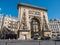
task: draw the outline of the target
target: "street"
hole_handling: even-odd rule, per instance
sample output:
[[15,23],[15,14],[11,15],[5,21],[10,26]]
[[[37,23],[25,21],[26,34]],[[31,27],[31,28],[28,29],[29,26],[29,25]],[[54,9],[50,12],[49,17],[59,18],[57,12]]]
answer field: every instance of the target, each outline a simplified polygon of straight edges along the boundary
[[38,41],[34,40],[0,40],[0,45],[60,45],[60,41],[56,41],[48,40],[41,41],[37,40]]

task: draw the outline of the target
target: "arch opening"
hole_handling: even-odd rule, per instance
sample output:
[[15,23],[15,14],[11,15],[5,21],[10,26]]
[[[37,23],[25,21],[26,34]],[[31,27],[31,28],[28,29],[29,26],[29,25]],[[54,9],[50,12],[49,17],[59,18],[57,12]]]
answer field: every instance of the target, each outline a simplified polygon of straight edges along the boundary
[[35,36],[40,36],[41,32],[40,27],[40,23],[38,19],[34,18],[32,18],[31,21],[31,38],[33,38]]

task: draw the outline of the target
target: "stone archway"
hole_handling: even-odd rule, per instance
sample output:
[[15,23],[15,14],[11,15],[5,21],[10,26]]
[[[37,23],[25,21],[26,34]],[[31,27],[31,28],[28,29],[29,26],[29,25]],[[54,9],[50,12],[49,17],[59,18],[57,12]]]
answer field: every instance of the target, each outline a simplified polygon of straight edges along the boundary
[[[48,27],[48,22],[47,11],[46,9],[37,7],[24,4],[19,4],[18,7],[18,13],[19,13],[18,17],[19,21],[18,28],[20,30],[19,34],[19,38],[23,40],[24,35],[26,37],[28,38],[26,39],[31,39],[31,34],[32,36],[31,31],[33,33],[34,32],[32,26],[31,22],[32,20],[36,22],[35,23],[37,22],[38,27],[37,31],[38,29],[38,34],[36,34],[40,36],[41,34],[41,36],[44,35],[45,28]],[[46,27],[43,25],[47,25]],[[43,16],[44,14],[44,18]],[[25,34],[26,32],[27,34]],[[26,29],[25,30],[25,28],[26,28]],[[48,30],[47,29],[47,31],[48,31]],[[28,32],[29,33],[27,33],[27,32]],[[35,35],[35,34],[34,33],[34,35]]]

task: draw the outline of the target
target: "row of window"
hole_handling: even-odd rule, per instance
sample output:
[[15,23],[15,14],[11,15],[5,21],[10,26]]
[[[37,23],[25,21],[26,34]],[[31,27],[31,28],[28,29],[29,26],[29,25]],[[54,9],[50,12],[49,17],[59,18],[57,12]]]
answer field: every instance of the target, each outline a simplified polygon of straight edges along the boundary
[[55,29],[60,27],[57,25],[50,25],[50,28],[54,29],[55,27]]

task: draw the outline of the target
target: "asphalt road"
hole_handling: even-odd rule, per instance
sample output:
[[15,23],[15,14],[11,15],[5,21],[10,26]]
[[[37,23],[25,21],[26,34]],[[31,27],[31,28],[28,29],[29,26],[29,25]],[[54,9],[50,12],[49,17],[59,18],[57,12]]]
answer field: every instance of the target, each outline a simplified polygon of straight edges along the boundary
[[41,41],[31,40],[0,40],[0,45],[60,45],[60,41],[56,41],[48,40]]

